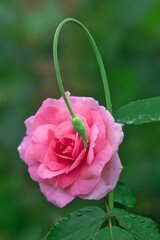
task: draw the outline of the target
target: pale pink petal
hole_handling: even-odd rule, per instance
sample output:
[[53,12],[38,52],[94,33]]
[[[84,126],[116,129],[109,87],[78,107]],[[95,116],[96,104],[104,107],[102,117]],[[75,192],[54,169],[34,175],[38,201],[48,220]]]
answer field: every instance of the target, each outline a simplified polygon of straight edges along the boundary
[[56,155],[53,151],[52,144],[49,145],[51,146],[49,146],[47,151],[44,157],[43,164],[44,162],[44,166],[45,164],[47,168],[48,167],[51,170],[55,171],[63,169],[66,167],[71,165],[71,161],[69,160],[60,159],[57,154]]
[[104,123],[106,127],[107,130],[108,128],[108,138],[109,138],[113,149],[113,153],[119,150],[118,149],[118,148],[123,139],[124,135],[122,129],[122,124],[118,123],[115,123],[113,116],[111,115],[109,111],[104,108],[105,107],[100,106],[99,111],[104,120]]
[[94,160],[90,166],[86,165],[88,164],[84,162],[82,166],[80,175],[82,179],[91,179],[100,176],[103,169],[106,163],[110,161],[112,154],[112,147],[111,147],[109,139],[106,139],[105,142],[104,148],[95,156]]
[[38,174],[38,171],[39,163],[36,163],[32,165],[33,166],[28,167],[28,172],[30,173],[30,177],[35,181],[40,182],[45,182],[45,179],[40,178]]
[[[69,97],[69,100],[71,104],[84,104],[82,105],[90,108],[90,111],[91,109],[93,110],[97,110],[99,107],[98,101],[95,101],[95,99],[90,97],[80,97],[73,96]],[[78,112],[78,108],[76,106],[76,108]]]
[[40,189],[43,194],[44,194],[48,201],[52,202],[55,205],[61,208],[68,204],[70,202],[76,197],[74,196],[73,196],[68,193],[63,189],[57,187],[53,187],[51,184],[43,183],[38,184],[40,185]]
[[31,145],[28,145],[30,146],[26,149],[25,156],[24,160],[25,162],[28,166],[32,166],[34,164],[38,162],[32,157],[30,149],[31,147]]
[[22,141],[20,145],[18,147],[18,151],[21,159],[25,161],[25,154],[26,150],[29,146],[31,143],[31,137],[27,136],[25,136]]
[[[43,101],[42,106],[38,109],[43,109],[48,106],[54,106],[59,108],[60,109],[64,107],[66,107],[67,108],[65,103],[63,97],[58,98],[60,99],[47,98],[47,99]],[[71,95],[70,94],[67,90],[66,94],[67,98]]]
[[70,186],[67,188],[67,192],[72,195],[77,196],[83,194],[89,194],[94,188],[98,182],[100,178],[101,177],[96,177],[98,178],[94,178],[92,179],[86,180],[79,178],[78,178],[76,182],[75,182]]
[[69,168],[69,166],[66,167],[62,169],[55,171],[51,170],[44,165],[45,164],[40,164],[39,168],[38,169],[38,173],[39,177],[46,179],[50,179],[51,178],[67,172]]
[[50,179],[50,183],[54,186],[62,188],[65,188],[71,185],[72,184],[78,179],[80,170],[81,169],[77,168],[71,171],[72,172],[62,174],[56,177],[54,177]]
[[98,129],[98,135],[95,142],[95,150],[94,148],[95,154],[97,154],[95,153],[102,151],[100,150],[104,148],[105,140],[107,136],[107,131],[104,124],[103,120],[101,116],[98,112],[94,111],[92,111],[91,114],[94,124],[96,124],[96,125]]
[[99,181],[97,184],[94,188],[89,194],[79,195],[80,198],[84,199],[93,200],[97,200],[102,198],[105,197],[108,192],[111,191],[111,188],[107,186],[106,185],[104,181],[103,181],[101,177]]
[[32,123],[33,125],[34,116],[32,116],[28,118],[25,120],[26,131],[26,135],[31,136],[33,133],[33,128]]
[[81,153],[84,148],[84,146],[83,141],[81,137],[77,132],[76,135],[74,148],[72,154],[73,158],[76,159],[80,153]]
[[79,196],[84,199],[93,199],[97,200],[102,198],[107,195],[110,191],[114,189],[116,185],[119,178],[121,172],[123,168],[120,161],[118,154],[116,152],[112,158],[105,166],[102,172],[102,175],[100,180],[96,186],[90,194],[84,195]]
[[90,113],[91,109],[90,106],[86,105],[83,104],[83,102],[79,102],[79,103],[72,104],[72,108],[74,113],[76,114],[74,115],[78,115],[86,119],[86,122],[89,127],[91,127],[93,125],[93,121],[91,116]]
[[77,166],[81,164],[81,163],[84,159],[86,154],[86,152],[84,149],[79,155],[77,158],[70,167],[67,172],[67,173],[71,171],[77,167]]
[[47,124],[51,124],[55,125],[56,123],[56,114],[58,113],[59,109],[58,107],[52,106],[47,106],[44,108],[40,108],[36,114],[33,121],[33,129],[35,129],[39,126],[45,125]]
[[66,121],[68,122],[64,122],[57,126],[57,128],[55,130],[55,135],[59,140],[59,138],[63,138],[65,134],[66,137],[68,134],[74,134],[76,133],[75,130],[74,130],[72,125],[70,121]]
[[71,121],[71,117],[69,111],[65,105],[63,109],[62,107],[56,115],[56,124],[57,126],[62,123],[67,121]]
[[89,148],[86,160],[86,162],[89,166],[91,164],[94,158],[94,153],[95,141],[97,138],[98,133],[99,131],[95,123],[91,128],[91,134]]
[[106,184],[107,185],[111,187],[111,190],[114,189],[119,178],[121,172],[123,168],[123,167],[120,160],[119,155],[116,153],[115,153],[112,158],[111,161],[106,164],[102,172],[102,178]]
[[56,126],[49,124],[45,125],[44,125],[37,127],[33,133],[32,138],[31,150],[30,150],[33,157],[35,159],[40,162],[43,162],[43,159],[47,150],[49,146],[49,142],[48,131],[51,131],[51,129],[54,133],[55,127]]

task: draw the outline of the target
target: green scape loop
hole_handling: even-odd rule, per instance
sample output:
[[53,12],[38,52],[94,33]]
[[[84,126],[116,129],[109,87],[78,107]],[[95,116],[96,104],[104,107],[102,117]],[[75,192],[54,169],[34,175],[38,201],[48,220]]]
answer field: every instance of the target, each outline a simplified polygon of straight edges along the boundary
[[112,108],[110,94],[107,79],[105,71],[103,62],[100,54],[95,42],[93,38],[87,29],[82,23],[75,19],[71,18],[66,18],[68,19],[64,19],[58,26],[55,33],[53,44],[53,54],[55,69],[59,86],[63,97],[66,104],[71,115],[73,128],[79,133],[82,138],[84,145],[86,151],[87,143],[87,137],[86,133],[85,126],[82,120],[80,121],[75,120],[76,117],[74,113],[66,96],[61,77],[58,60],[57,48],[59,35],[60,31],[64,24],[68,22],[72,22],[78,24],[85,32],[89,40],[96,55],[97,60],[99,65],[102,78],[104,87],[106,102],[107,107],[110,112],[112,113]]

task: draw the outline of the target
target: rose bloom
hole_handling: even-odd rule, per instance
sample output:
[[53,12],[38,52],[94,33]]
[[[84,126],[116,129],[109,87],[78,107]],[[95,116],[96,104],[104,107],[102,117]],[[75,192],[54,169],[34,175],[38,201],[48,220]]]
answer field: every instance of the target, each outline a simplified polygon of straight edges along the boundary
[[71,122],[71,116],[62,97],[58,100],[49,98],[45,100],[35,115],[30,117],[25,121],[26,129],[26,135],[18,148],[20,156],[28,166],[28,170],[31,178],[39,183],[42,193],[46,196],[47,200],[60,207],[63,207],[70,202],[77,196],[83,199],[95,199],[97,200],[102,198],[115,187],[122,169],[121,163],[117,153],[119,145],[123,138],[122,126],[114,121],[113,117],[105,108],[101,106],[93,98],[87,97],[73,97],[67,92],[67,96],[75,115],[82,119],[86,127],[87,138],[88,142],[86,152],[81,137],[73,128]]

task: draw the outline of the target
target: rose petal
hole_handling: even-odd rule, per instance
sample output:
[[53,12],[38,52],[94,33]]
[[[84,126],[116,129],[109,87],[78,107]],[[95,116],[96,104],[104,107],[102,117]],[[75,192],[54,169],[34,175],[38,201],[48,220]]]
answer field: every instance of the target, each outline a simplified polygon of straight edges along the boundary
[[79,178],[78,178],[76,182],[71,185],[71,186],[67,188],[67,192],[72,195],[77,196],[83,194],[87,194],[91,192],[94,188],[98,182],[100,178],[101,177],[96,177],[98,178],[89,179],[91,180],[86,180]]
[[115,123],[113,116],[110,113],[110,112],[103,107],[101,106],[99,109],[99,111],[104,120],[104,125],[105,123],[106,128],[108,128],[108,137],[110,140],[111,145],[113,149],[113,153],[119,150],[118,149],[118,148],[123,139],[124,135],[122,129],[122,124],[118,123]]
[[33,125],[34,116],[32,116],[28,118],[25,120],[26,131],[26,135],[31,136],[32,136],[33,132],[33,128],[32,123]]
[[68,166],[60,170],[55,171],[51,170],[44,165],[45,164],[40,164],[39,168],[38,169],[38,173],[39,177],[46,179],[49,179],[53,177],[57,176],[66,172],[67,172],[70,167]]
[[36,163],[31,166],[28,168],[28,172],[30,173],[30,177],[35,181],[40,182],[45,182],[45,179],[40,178],[38,174],[38,168],[40,164],[36,162]]
[[48,201],[52,202],[55,205],[61,208],[63,207],[73,200],[75,197],[66,192],[65,190],[57,187],[54,187],[50,184],[42,183],[38,184],[40,185],[41,192],[44,194]]
[[108,192],[109,192],[114,189],[116,185],[119,178],[121,172],[123,168],[120,161],[118,154],[116,153],[112,158],[105,166],[102,172],[102,176],[100,180],[96,186],[90,194],[86,195],[81,195],[80,197],[84,199],[95,199],[97,200],[102,198],[108,194]]
[[103,149],[95,156],[94,160],[90,166],[86,165],[88,164],[84,162],[81,169],[80,175],[82,179],[89,179],[97,177],[101,175],[102,170],[107,162],[110,161],[112,154],[112,147],[111,147],[109,139],[106,139],[105,141],[105,145]]
[[43,162],[43,159],[47,150],[49,146],[49,142],[48,131],[51,131],[51,129],[54,133],[55,129],[55,126],[50,124],[46,124],[48,125],[44,125],[37,127],[33,133],[32,138],[31,151],[31,155],[32,153],[33,158],[40,162]]
[[30,146],[26,149],[25,153],[25,157],[24,159],[25,163],[29,166],[33,166],[32,165],[38,162],[32,157],[30,149],[31,147],[31,145],[29,145]]
[[83,161],[86,154],[86,152],[84,149],[79,155],[75,161],[70,167],[67,172],[68,174],[71,170],[75,169],[78,165],[81,165],[79,164]]
[[58,107],[52,106],[47,106],[44,108],[41,107],[36,114],[33,121],[33,129],[35,129],[39,126],[45,125],[47,124],[51,124],[55,125],[56,123],[56,114],[58,113],[59,109]]
[[81,137],[77,132],[76,135],[74,148],[72,154],[73,158],[76,159],[80,153],[81,153],[84,148],[84,146],[83,141]]
[[29,146],[31,143],[31,137],[27,136],[25,136],[22,141],[20,145],[18,147],[18,151],[21,159],[25,161],[25,154],[26,150]]
[[51,179],[50,178],[50,183],[54,186],[62,188],[65,188],[71,185],[72,184],[78,179],[79,175],[80,169],[77,168],[68,173],[65,173]]
[[57,128],[55,130],[55,135],[58,139],[63,138],[63,137],[68,135],[69,134],[75,134],[75,130],[74,130],[72,125],[70,121],[66,121],[68,122],[64,122],[57,126]]
[[106,131],[106,128],[105,128],[103,120],[101,116],[98,112],[94,111],[92,111],[91,114],[93,121],[94,125],[95,123],[98,129],[98,135],[95,142],[95,153],[99,152],[99,150],[100,152],[102,148],[103,149],[105,142],[106,136],[107,138],[107,134],[108,128]]
[[89,148],[86,160],[86,162],[89,166],[92,162],[94,157],[94,149],[93,149],[95,146],[95,141],[97,138],[99,130],[98,129],[95,123],[91,128],[91,134]]
[[71,164],[70,160],[65,160],[64,162],[64,159],[60,159],[53,151],[52,144],[49,145],[51,146],[49,146],[46,154],[45,155],[44,160],[43,162],[45,166],[46,164],[46,168],[47,167],[51,170],[55,171],[63,169],[66,167],[71,165]]

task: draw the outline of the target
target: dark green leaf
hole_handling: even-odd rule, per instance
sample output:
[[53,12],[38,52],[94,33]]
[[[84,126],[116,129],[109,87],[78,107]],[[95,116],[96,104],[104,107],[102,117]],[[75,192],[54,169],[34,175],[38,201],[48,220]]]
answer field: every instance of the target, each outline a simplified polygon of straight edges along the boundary
[[150,219],[145,217],[132,214],[122,209],[121,209],[116,208],[111,210],[111,214],[112,214],[117,218],[120,225],[131,233],[136,240],[160,240],[160,235],[157,228],[156,224]]
[[87,240],[91,238],[96,232],[102,224],[104,221],[106,217],[106,213],[99,208],[95,207],[88,207],[72,213],[69,216],[65,217],[55,224],[48,235],[47,240],[74,240],[78,239],[79,240]]
[[111,231],[109,227],[108,227],[106,228],[105,228],[101,230],[98,232],[93,240],[133,240],[133,239],[129,233],[122,229],[118,227],[112,227],[112,237],[111,235]]
[[115,121],[118,122],[126,124],[140,124],[158,121],[160,121],[160,97],[155,97],[157,98],[150,98],[142,100],[137,100],[139,101],[132,102],[123,106],[120,109],[119,108],[115,114]]
[[124,184],[120,182],[119,181],[114,191],[114,201],[123,205],[128,208],[134,208],[136,204],[137,203],[135,194],[133,193],[129,187]]

